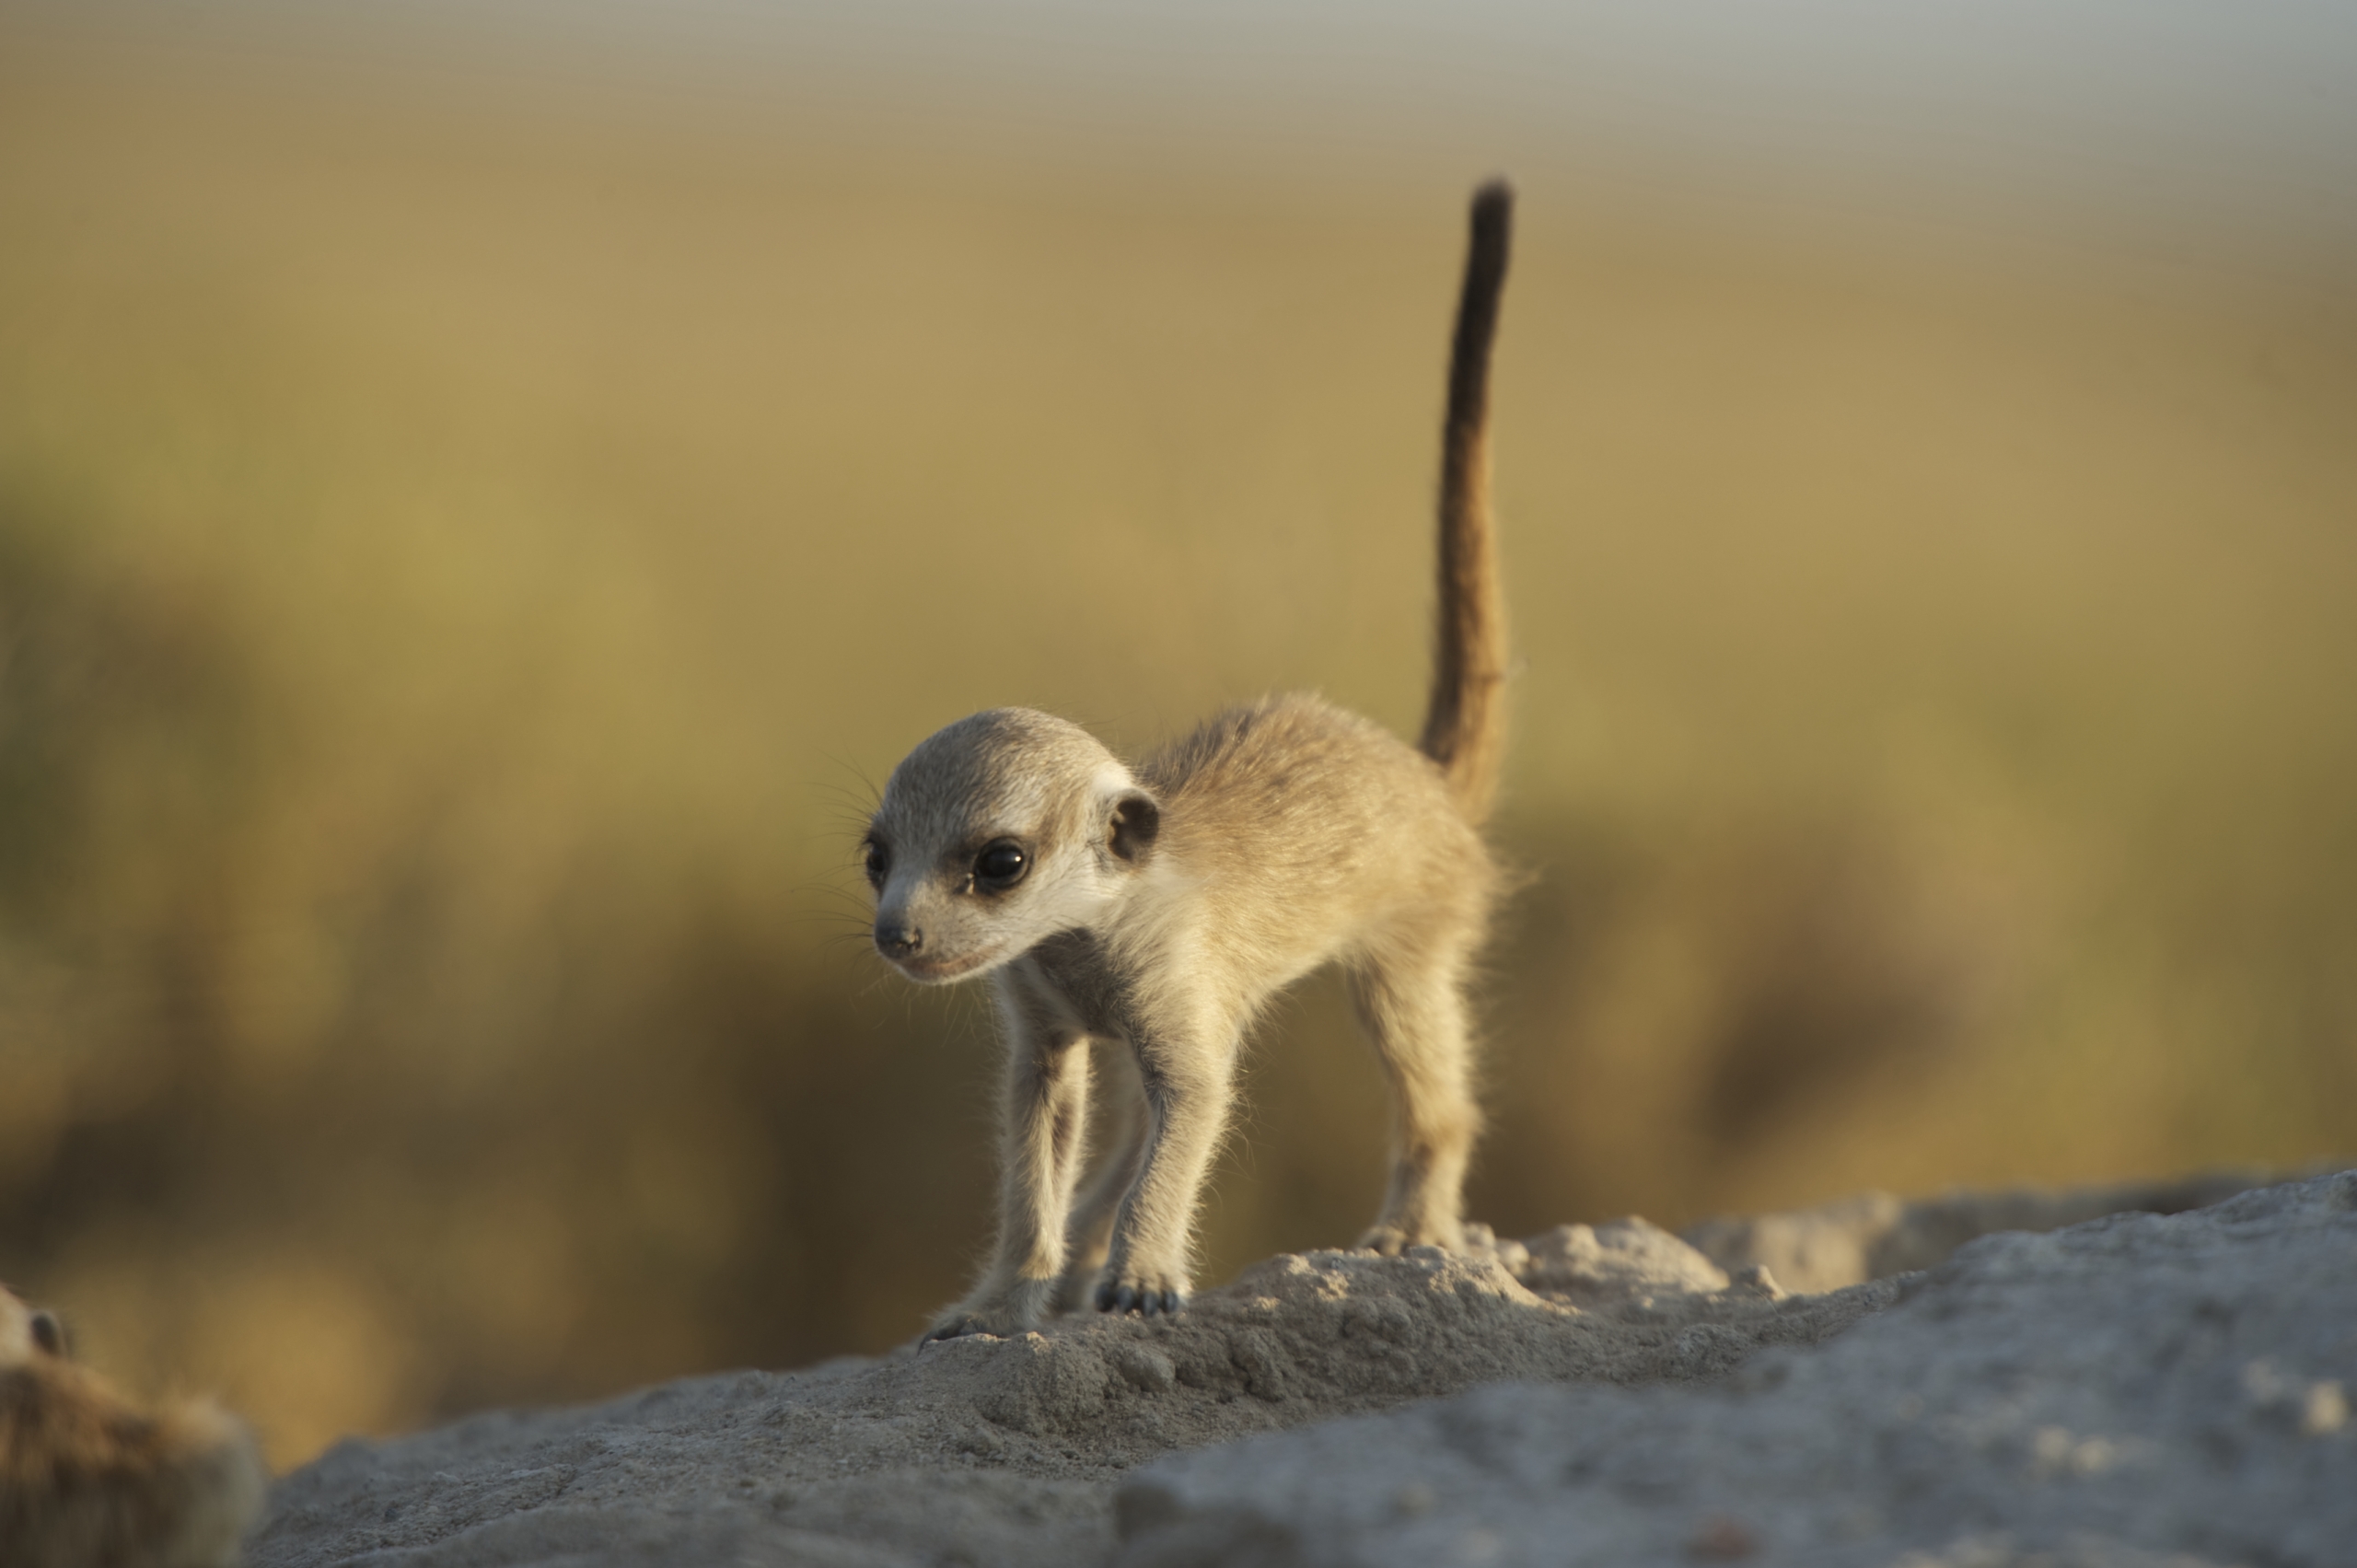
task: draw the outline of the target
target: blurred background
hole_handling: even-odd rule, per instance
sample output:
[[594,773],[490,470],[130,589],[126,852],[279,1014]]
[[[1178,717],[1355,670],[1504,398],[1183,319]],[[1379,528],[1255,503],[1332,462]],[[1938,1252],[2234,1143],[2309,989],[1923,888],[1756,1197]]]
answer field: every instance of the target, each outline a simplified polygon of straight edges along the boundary
[[[676,1374],[887,1348],[961,1288],[985,1226],[992,1045],[980,995],[911,991],[866,951],[853,849],[870,792],[913,740],[971,708],[1017,701],[1071,715],[1138,751],[1227,700],[1306,686],[1410,730],[1421,707],[1441,364],[1470,184],[1503,168],[1524,193],[1496,388],[1499,495],[1523,670],[1501,845],[1529,874],[1492,949],[1486,1143],[1471,1210],[1510,1234],[1637,1211],[1666,1225],[1850,1193],[2300,1166],[2357,1151],[2357,21],[2339,4],[1744,0],[1192,3],[164,4],[0,4],[0,1275],[71,1316],[87,1356],[137,1388],[216,1389],[258,1420],[276,1463],[490,1404],[586,1398]],[[1348,1243],[1380,1194],[1382,1092],[1332,986],[1311,983],[1255,1041],[1248,1104],[1204,1213],[1207,1279],[1280,1249]]]

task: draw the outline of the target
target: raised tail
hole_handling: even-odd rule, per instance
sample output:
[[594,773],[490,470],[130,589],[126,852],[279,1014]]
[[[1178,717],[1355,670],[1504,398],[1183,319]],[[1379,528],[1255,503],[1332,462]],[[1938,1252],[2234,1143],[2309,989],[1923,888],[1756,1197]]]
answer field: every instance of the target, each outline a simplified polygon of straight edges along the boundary
[[1463,810],[1475,822],[1486,818],[1493,798],[1505,738],[1504,684],[1509,656],[1504,606],[1497,562],[1490,498],[1487,402],[1492,350],[1509,250],[1513,192],[1505,181],[1484,184],[1472,199],[1469,244],[1452,348],[1439,504],[1438,595],[1434,679],[1420,749],[1441,766]]

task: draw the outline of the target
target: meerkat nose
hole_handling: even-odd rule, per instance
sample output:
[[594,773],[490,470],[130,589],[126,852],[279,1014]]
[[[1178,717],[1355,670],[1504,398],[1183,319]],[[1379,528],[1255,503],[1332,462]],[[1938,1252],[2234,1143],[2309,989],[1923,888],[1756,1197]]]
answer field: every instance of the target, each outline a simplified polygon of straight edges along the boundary
[[875,940],[879,949],[888,958],[899,958],[911,956],[922,948],[923,938],[921,929],[910,925],[879,923],[875,930]]

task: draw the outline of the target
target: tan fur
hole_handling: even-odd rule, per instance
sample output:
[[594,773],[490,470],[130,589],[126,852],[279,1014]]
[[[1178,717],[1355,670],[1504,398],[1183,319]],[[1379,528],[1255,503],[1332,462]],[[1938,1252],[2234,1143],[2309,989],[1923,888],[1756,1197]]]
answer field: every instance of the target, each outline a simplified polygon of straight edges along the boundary
[[14,1295],[0,1288],[0,1563],[8,1568],[222,1568],[238,1562],[241,1543],[260,1508],[267,1478],[250,1436],[240,1423],[207,1403],[179,1403],[150,1411],[133,1406],[96,1375],[42,1346],[34,1331],[36,1318]]
[[[999,1237],[982,1278],[926,1337],[1031,1329],[1060,1310],[1177,1311],[1184,1305],[1196,1200],[1228,1118],[1240,1040],[1258,1012],[1283,987],[1326,962],[1341,962],[1395,1094],[1392,1175],[1382,1212],[1362,1246],[1458,1245],[1462,1179],[1477,1131],[1464,984],[1502,880],[1480,835],[1502,748],[1505,631],[1487,503],[1485,379],[1507,244],[1508,192],[1496,184],[1480,192],[1453,354],[1440,514],[1440,598],[1434,683],[1422,750],[1311,695],[1277,696],[1224,713],[1131,771],[1076,725],[1027,709],[995,709],[956,723],[921,743],[891,774],[867,839],[878,948],[911,978],[932,984],[990,973],[1005,1037]],[[1079,1181],[1095,1063],[1091,1041],[1126,1045],[1136,1103],[1087,1189]]]

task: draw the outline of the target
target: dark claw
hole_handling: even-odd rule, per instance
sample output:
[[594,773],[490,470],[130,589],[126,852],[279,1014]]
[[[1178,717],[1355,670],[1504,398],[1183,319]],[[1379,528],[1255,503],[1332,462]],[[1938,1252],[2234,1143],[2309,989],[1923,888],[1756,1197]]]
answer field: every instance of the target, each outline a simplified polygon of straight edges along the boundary
[[1095,1294],[1095,1307],[1101,1312],[1114,1311],[1117,1293],[1115,1284],[1109,1282],[1100,1285]]
[[1141,1307],[1141,1295],[1132,1287],[1123,1284],[1116,1294],[1116,1311],[1124,1314],[1139,1310]]
[[1185,1293],[1176,1290],[1165,1293],[1165,1310],[1167,1314],[1175,1316],[1183,1311],[1186,1306]]

